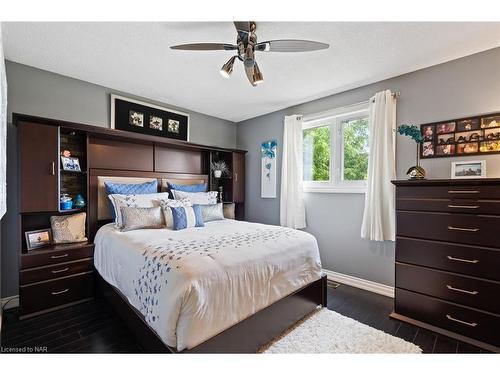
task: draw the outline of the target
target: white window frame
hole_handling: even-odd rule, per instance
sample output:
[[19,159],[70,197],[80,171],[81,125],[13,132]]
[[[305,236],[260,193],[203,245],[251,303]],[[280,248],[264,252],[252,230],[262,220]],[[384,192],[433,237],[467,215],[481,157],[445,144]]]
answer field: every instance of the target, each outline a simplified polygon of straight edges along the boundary
[[322,126],[329,126],[330,130],[330,160],[329,181],[303,181],[303,192],[326,193],[357,193],[364,194],[366,191],[366,180],[348,181],[343,179],[344,152],[343,122],[362,117],[367,117],[369,114],[369,102],[364,102],[351,106],[339,108],[329,111],[306,116],[303,119],[302,129],[304,130]]

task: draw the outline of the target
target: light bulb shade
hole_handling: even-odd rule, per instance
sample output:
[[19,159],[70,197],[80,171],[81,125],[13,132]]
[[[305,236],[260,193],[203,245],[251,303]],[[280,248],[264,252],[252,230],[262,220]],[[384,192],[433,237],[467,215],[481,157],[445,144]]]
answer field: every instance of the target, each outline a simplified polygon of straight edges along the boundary
[[263,75],[258,66],[257,62],[255,62],[253,70],[253,82],[256,84],[262,83],[264,80]]
[[253,46],[249,44],[246,49],[245,52],[244,59],[244,63],[245,67],[250,68],[252,68],[253,67],[255,63]]
[[220,71],[220,74],[225,78],[229,78],[233,70],[234,63],[236,56],[233,56],[223,65]]

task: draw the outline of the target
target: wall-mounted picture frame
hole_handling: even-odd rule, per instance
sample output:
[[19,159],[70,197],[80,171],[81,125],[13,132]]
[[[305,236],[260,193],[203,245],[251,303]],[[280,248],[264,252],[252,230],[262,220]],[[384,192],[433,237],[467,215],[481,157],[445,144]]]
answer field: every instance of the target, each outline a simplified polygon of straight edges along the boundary
[[454,179],[482,178],[486,177],[486,160],[479,160],[475,161],[468,161],[452,162],[451,173],[451,178]]
[[122,96],[111,94],[111,117],[110,124],[112,129],[122,130],[149,135],[159,136],[178,140],[189,141],[189,116],[188,114],[149,103],[124,97]]
[[61,154],[61,165],[63,170],[66,171],[77,172],[81,172],[81,168],[80,166],[79,159],[75,157],[70,157],[62,156]]
[[26,246],[28,251],[49,246],[52,244],[52,232],[50,228],[46,228],[48,229],[43,229],[30,231],[26,231],[25,234]]

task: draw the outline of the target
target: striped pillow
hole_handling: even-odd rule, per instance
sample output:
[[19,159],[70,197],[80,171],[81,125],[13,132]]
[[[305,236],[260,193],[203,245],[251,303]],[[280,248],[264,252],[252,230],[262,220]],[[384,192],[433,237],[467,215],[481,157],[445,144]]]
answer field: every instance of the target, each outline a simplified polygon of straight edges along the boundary
[[201,209],[199,205],[195,205],[188,207],[170,207],[172,212],[173,222],[173,229],[178,230],[195,227],[204,227],[204,223],[202,218]]

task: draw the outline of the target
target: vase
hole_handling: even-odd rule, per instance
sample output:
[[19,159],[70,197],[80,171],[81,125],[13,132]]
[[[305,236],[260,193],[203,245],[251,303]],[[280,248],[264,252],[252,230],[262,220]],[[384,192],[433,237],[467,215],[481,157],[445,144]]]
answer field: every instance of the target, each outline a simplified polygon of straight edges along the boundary
[[222,171],[220,170],[214,170],[214,177],[217,178],[221,178],[222,175]]
[[78,194],[74,199],[74,207],[77,208],[84,208],[85,206],[85,201],[82,195],[80,194]]
[[412,180],[421,180],[425,179],[426,173],[424,169],[420,165],[419,144],[417,144],[416,165],[409,168],[407,172],[406,173],[409,179]]

